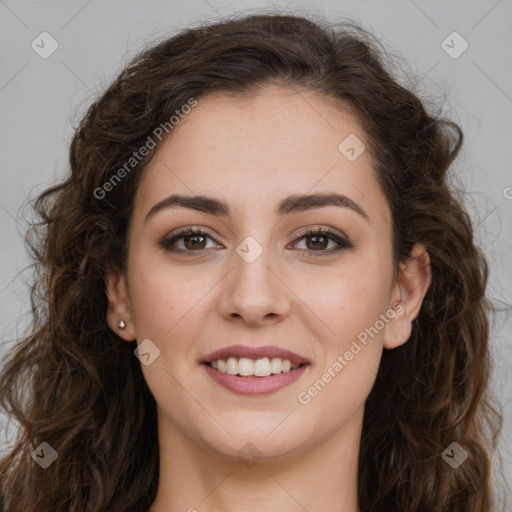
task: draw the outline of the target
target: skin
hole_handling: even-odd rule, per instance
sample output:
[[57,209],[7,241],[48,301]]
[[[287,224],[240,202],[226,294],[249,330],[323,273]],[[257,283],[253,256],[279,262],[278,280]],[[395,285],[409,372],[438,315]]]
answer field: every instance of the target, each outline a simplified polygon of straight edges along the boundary
[[[203,97],[163,143],[145,173],[136,195],[129,233],[129,254],[126,274],[111,272],[107,282],[109,326],[126,341],[151,339],[161,353],[149,366],[140,366],[157,403],[160,474],[158,494],[149,512],[180,511],[267,512],[324,511],[357,512],[357,462],[365,401],[375,381],[383,349],[392,349],[406,342],[430,282],[430,260],[422,244],[415,245],[407,264],[401,263],[399,277],[393,281],[390,208],[374,174],[367,150],[351,162],[337,148],[350,133],[365,141],[365,135],[356,120],[312,92],[270,87],[243,101],[219,94]],[[216,384],[198,362],[216,349],[238,343],[248,345],[275,345],[294,351],[312,363],[296,382],[270,395],[240,396]],[[306,404],[299,403],[297,394],[308,390],[350,347],[359,334],[371,326],[397,302],[399,311],[329,383]],[[336,192],[352,198],[368,214],[368,220],[349,208],[331,206],[279,216],[275,211],[278,202],[291,194]],[[152,206],[174,192],[186,195],[205,194],[228,202],[235,215],[224,218],[184,208],[162,210],[145,223],[145,217]],[[214,238],[197,239],[205,254],[188,256],[170,252],[159,246],[160,239],[188,225],[207,230]],[[355,246],[323,257],[314,255],[339,247],[333,240],[315,249],[313,236],[294,242],[303,227],[330,228],[347,237]],[[264,251],[250,264],[240,257],[235,248],[249,235],[255,239]],[[249,453],[261,458],[251,465],[237,454],[245,446]],[[174,246],[192,254],[195,246],[182,238]],[[122,318],[127,326],[121,330],[117,325]]]

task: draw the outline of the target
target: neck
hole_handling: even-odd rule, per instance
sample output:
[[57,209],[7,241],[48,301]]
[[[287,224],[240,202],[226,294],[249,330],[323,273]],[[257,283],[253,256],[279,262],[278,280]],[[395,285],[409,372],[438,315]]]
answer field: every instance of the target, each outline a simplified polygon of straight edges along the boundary
[[239,446],[244,446],[238,458],[229,458],[190,438],[187,433],[178,431],[159,414],[160,476],[157,496],[149,512],[169,512],[173,511],[194,512],[253,512],[260,509],[269,512],[293,512],[303,510],[310,512],[359,512],[357,493],[357,475],[360,434],[362,426],[363,407],[359,413],[353,417],[353,421],[321,444],[298,447],[294,452],[277,457],[266,457],[253,445],[240,441]]

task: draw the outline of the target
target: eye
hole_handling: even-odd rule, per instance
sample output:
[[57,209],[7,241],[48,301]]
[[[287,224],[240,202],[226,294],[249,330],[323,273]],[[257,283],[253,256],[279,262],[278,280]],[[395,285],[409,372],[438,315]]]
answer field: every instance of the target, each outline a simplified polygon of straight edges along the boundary
[[[214,240],[209,233],[199,229],[191,227],[188,227],[168,237],[165,237],[160,243],[161,247],[171,252],[197,252],[201,253],[206,249],[205,245],[207,237]],[[182,240],[184,241],[184,249],[175,247],[175,243]]]
[[[306,244],[306,251],[309,256],[327,256],[345,249],[349,249],[354,247],[352,243],[349,240],[335,232],[328,229],[317,228],[315,229],[310,229],[304,232],[292,242],[295,244],[300,241],[305,240]],[[335,243],[339,246],[327,251],[325,251],[330,241]],[[311,243],[308,243],[308,239],[311,239]]]
[[[306,240],[306,249],[299,249],[299,251],[307,253],[309,257],[327,256],[345,249],[353,248],[354,246],[348,239],[329,229],[316,228],[310,229],[300,234],[292,243],[294,245],[303,240]],[[188,227],[162,239],[159,244],[162,248],[170,252],[181,253],[190,256],[201,254],[207,250],[206,244],[208,239],[216,241],[208,232],[194,227]],[[329,242],[334,242],[339,247],[326,251]],[[177,247],[177,242],[183,241],[182,247]],[[307,243],[307,239],[312,239],[312,243]]]

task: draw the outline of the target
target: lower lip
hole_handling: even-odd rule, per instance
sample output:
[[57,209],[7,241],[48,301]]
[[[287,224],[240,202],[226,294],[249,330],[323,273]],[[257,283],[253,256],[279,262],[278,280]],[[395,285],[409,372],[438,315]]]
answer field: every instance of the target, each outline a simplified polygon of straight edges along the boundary
[[306,364],[288,372],[284,372],[266,377],[246,377],[222,373],[203,363],[204,367],[209,376],[216,382],[229,390],[242,395],[260,395],[273,393],[296,381],[306,370],[309,365]]

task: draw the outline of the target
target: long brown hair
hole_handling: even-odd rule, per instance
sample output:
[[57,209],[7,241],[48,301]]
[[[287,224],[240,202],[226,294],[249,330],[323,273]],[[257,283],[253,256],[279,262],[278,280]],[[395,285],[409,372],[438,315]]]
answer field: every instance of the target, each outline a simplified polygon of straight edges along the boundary
[[[386,63],[387,53],[371,33],[347,19],[331,24],[301,16],[261,13],[204,24],[155,43],[132,60],[82,118],[70,144],[69,171],[64,180],[41,193],[32,204],[38,216],[25,238],[36,269],[31,294],[33,320],[29,334],[18,342],[4,364],[0,385],[1,406],[20,424],[16,441],[1,462],[0,507],[11,512],[144,511],[154,501],[158,484],[159,456],[155,401],[146,384],[132,345],[125,343],[107,326],[105,276],[111,269],[125,269],[126,234],[140,177],[161,143],[154,130],[163,125],[172,137],[169,119],[186,104],[214,91],[251,95],[271,83],[313,92],[356,115],[367,135],[375,172],[392,210],[395,267],[407,259],[414,242],[425,244],[431,259],[432,282],[407,344],[384,352],[376,381],[366,401],[359,459],[359,502],[362,512],[487,512],[494,506],[490,461],[503,423],[489,393],[490,359],[488,313],[493,309],[485,294],[488,270],[484,255],[475,244],[470,216],[449,185],[449,168],[460,150],[464,135],[457,124],[427,110],[423,101],[394,78]],[[45,441],[59,456],[46,470],[37,465],[31,454]],[[454,441],[470,455],[456,470],[441,455]],[[145,144],[150,136],[157,144],[131,168],[125,164]]]

